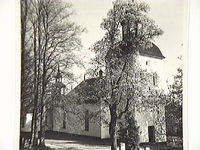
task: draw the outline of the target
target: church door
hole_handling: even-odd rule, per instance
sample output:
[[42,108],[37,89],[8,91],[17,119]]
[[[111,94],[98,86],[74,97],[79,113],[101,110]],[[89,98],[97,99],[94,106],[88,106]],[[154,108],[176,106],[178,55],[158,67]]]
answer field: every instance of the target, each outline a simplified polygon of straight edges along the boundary
[[149,142],[155,142],[155,127],[153,126],[148,126],[148,132],[149,138]]

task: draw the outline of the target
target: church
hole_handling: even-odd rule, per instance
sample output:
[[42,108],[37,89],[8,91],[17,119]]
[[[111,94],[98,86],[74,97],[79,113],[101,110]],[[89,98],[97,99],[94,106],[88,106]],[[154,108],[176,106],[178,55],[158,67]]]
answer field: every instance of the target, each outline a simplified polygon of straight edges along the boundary
[[[163,75],[163,70],[162,62],[165,57],[163,55],[160,49],[153,43],[151,43],[151,46],[147,48],[140,47],[136,49],[130,45],[127,41],[129,38],[128,32],[129,28],[127,27],[125,23],[122,23],[122,40],[114,49],[107,52],[106,59],[106,67],[105,71],[99,70],[99,74],[98,77],[85,79],[68,93],[65,93],[65,86],[62,82],[62,75],[59,69],[55,78],[55,86],[54,95],[57,95],[55,100],[61,102],[61,106],[57,107],[53,107],[47,112],[46,119],[46,130],[84,136],[88,136],[102,139],[106,139],[110,138],[109,129],[108,122],[109,124],[110,117],[108,107],[107,109],[102,101],[105,97],[104,93],[102,93],[102,89],[100,89],[104,87],[96,86],[100,83],[104,82],[109,75],[108,68],[113,65],[117,64],[118,68],[113,71],[117,74],[120,64],[124,64],[125,60],[129,64],[127,69],[132,78],[138,80],[142,76],[140,72],[136,72],[135,64],[138,64],[139,68],[148,72],[149,76],[149,86],[144,87],[143,86],[144,90],[154,87],[156,89],[162,89],[165,85],[165,81],[162,79]],[[165,116],[165,105],[160,104],[155,111],[151,111],[147,109],[144,111],[138,111],[138,106],[134,106],[134,116],[137,122],[139,129],[139,143],[145,143],[166,142],[166,124],[165,119],[161,120],[163,122],[157,123],[157,119],[162,118],[159,116]],[[22,131],[30,131],[30,119],[26,124]],[[62,105],[63,101],[59,99],[64,99],[68,102]],[[115,61],[113,61],[113,57],[116,57]]]
[[[108,71],[106,69],[104,74],[103,70],[99,70],[99,77],[85,79],[73,89],[69,93],[65,94],[67,101],[76,102],[71,105],[69,104],[66,112],[62,110],[66,108],[55,108],[48,114],[47,119],[48,130],[72,134],[77,135],[94,137],[102,139],[110,138],[109,131],[108,123],[110,118],[108,108],[104,107],[102,100],[104,97],[100,86],[96,86],[100,83],[105,80],[108,75]],[[134,63],[138,63],[140,68],[147,71],[150,76],[149,82],[150,86],[147,88],[153,87],[157,89],[162,89],[166,82],[162,78],[163,74],[163,70],[162,62],[165,57],[163,55],[160,49],[153,43],[151,47],[147,49],[143,48],[139,48],[137,51],[133,52],[132,47],[128,45],[118,45],[114,51],[108,51],[106,58],[106,63],[107,67],[112,64],[112,57],[117,57],[117,63],[125,61],[128,55],[129,66],[128,70],[132,78],[140,78],[141,74],[137,72],[134,72]],[[135,110],[135,118],[139,127],[139,137],[140,143],[145,143],[166,142],[166,125],[164,117],[159,124],[156,119],[163,117],[165,114],[165,105],[160,104],[155,111],[148,111],[148,109],[144,111],[137,111],[137,107]],[[123,38],[122,42],[126,37],[125,31],[122,30]],[[78,113],[67,113],[73,111]],[[60,84],[61,85],[61,80],[58,80]],[[137,55],[137,61],[135,58]],[[62,90],[63,86],[60,90]],[[142,87],[145,89],[146,87]]]

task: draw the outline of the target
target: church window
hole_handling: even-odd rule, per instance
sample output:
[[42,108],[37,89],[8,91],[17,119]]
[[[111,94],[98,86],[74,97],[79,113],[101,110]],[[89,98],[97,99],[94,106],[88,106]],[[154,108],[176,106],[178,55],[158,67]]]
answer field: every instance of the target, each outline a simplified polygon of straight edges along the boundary
[[85,131],[89,131],[89,111],[87,109],[85,112]]
[[47,126],[48,122],[48,117],[46,113],[45,118],[45,123]]
[[150,65],[150,61],[148,59],[146,62],[146,66],[149,66]]
[[156,75],[153,75],[153,85],[156,86],[157,82],[157,80]]
[[63,129],[66,129],[66,113],[64,111],[63,116]]
[[151,91],[151,87],[149,87],[149,91]]

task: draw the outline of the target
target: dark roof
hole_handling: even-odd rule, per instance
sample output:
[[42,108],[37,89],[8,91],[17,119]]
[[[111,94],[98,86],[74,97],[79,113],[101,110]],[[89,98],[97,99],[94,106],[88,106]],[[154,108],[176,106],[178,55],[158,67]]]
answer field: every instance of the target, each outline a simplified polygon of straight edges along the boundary
[[[131,45],[125,45],[120,43],[112,50],[110,50],[107,52],[106,59],[109,60],[114,57],[120,58],[121,57],[127,55],[136,51],[137,50],[133,50],[136,49]],[[145,56],[159,59],[163,59],[165,58],[158,47],[157,47],[153,42],[151,47],[146,49],[144,48],[138,48],[139,53],[141,56]]]
[[95,103],[99,102],[99,100],[103,95],[102,93],[103,91],[99,89],[103,89],[104,88],[100,86],[104,86],[106,84],[103,84],[105,80],[104,81],[104,77],[97,77],[99,78],[95,78],[87,79],[83,81],[72,90],[66,95],[67,97],[75,100],[76,102],[81,103]]
[[139,54],[143,56],[146,56],[160,59],[164,59],[165,58],[158,47],[153,43],[152,42],[152,46],[150,48],[146,49],[142,48],[144,49],[140,48],[142,49],[139,49]]
[[108,60],[108,61],[112,59],[113,57],[116,58],[120,58],[126,55],[133,53],[134,51],[133,52],[134,48],[130,45],[130,46],[123,43],[118,43],[115,47],[115,48],[108,51],[106,55],[106,60]]

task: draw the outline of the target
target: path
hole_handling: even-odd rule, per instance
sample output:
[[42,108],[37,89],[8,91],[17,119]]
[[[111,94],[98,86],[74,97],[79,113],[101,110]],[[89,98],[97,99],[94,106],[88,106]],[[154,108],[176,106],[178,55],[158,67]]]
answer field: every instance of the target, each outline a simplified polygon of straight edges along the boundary
[[87,139],[81,140],[83,141],[77,140],[72,140],[66,139],[58,140],[52,139],[49,139],[45,140],[45,142],[46,146],[56,150],[110,150],[110,146],[108,144],[104,144],[104,143],[98,140],[91,140],[87,141]]

